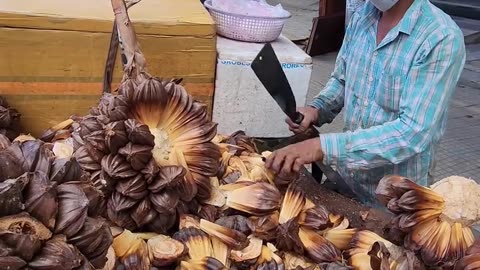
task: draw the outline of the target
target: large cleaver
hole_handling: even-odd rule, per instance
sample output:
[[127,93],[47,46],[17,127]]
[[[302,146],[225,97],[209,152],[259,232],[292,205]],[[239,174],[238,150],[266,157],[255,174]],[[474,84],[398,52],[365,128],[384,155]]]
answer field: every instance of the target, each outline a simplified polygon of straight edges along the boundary
[[[267,43],[252,62],[251,67],[258,78],[269,93],[287,116],[295,123],[299,124],[303,121],[304,116],[296,110],[296,102],[291,87],[279,61],[272,47],[271,43]],[[351,197],[355,197],[355,195],[341,176],[329,166],[326,165],[321,162],[316,162],[320,169],[325,175],[336,187],[340,193]],[[310,127],[308,133],[318,136],[318,132],[314,127]]]

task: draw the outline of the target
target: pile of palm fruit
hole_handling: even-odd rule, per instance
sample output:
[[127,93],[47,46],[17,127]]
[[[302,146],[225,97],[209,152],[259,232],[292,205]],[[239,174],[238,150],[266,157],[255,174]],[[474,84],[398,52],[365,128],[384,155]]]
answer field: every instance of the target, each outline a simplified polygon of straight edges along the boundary
[[394,243],[371,231],[351,227],[348,218],[335,214],[335,205],[326,206],[307,197],[295,179],[281,179],[265,168],[264,161],[269,152],[258,153],[253,140],[240,131],[225,137],[216,133],[216,124],[209,120],[205,106],[195,101],[177,81],[160,79],[149,74],[123,0],[111,0],[127,60],[123,79],[116,94],[105,94],[88,115],[67,120],[48,130],[38,140],[28,135],[18,135],[18,113],[1,100],[0,125],[10,136],[0,135],[0,269],[67,269],[118,269],[135,270],[152,269],[219,270],[223,269],[302,270],[338,269],[379,270],[427,269],[435,267],[443,269],[480,269],[480,241],[475,238],[471,227],[480,220],[480,186],[471,180],[460,177],[450,177],[429,188],[419,186],[410,180],[399,176],[387,176],[381,180],[376,192],[379,200],[394,215],[392,226],[405,235],[404,243]]

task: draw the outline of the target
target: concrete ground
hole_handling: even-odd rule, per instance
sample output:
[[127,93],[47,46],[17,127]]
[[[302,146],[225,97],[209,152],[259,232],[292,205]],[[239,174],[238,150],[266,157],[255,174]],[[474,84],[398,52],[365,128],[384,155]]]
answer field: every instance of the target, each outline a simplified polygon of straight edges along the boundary
[[[437,167],[435,177],[439,179],[452,175],[459,175],[472,178],[480,182],[480,43],[474,40],[467,45],[467,63],[450,106],[448,123],[446,132],[440,144],[437,159]],[[310,33],[312,18],[318,15],[318,0],[270,0],[271,4],[281,2],[284,7],[294,15],[284,28],[284,34],[294,40],[307,38]],[[324,87],[333,69],[336,56],[336,52],[313,58],[313,70],[308,97],[309,101]],[[469,20],[467,25],[462,18],[455,18],[466,36],[466,40],[472,40],[468,35],[472,34],[471,29],[480,29],[480,21]],[[321,128],[321,132],[337,132],[343,129],[343,117],[341,113],[334,122]]]

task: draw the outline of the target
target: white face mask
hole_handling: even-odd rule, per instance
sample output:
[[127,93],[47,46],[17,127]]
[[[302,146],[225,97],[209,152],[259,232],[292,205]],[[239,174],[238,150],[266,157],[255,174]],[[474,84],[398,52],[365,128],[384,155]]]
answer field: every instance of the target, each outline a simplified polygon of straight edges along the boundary
[[399,0],[369,0],[376,8],[383,12],[387,11],[388,10],[394,6]]

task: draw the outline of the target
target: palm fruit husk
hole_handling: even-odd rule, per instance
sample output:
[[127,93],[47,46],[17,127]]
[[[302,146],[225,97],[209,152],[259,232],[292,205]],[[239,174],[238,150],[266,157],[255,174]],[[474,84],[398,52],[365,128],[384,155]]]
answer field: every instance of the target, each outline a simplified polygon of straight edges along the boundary
[[229,136],[219,136],[214,139],[214,141],[220,149],[221,154],[220,167],[217,176],[223,184],[233,183],[241,179],[248,179],[251,181],[262,181],[274,184],[275,175],[265,167],[264,156],[257,153],[258,152],[251,151],[255,149],[254,140],[245,135],[244,131],[239,131]]
[[2,150],[8,148],[11,144],[11,142],[9,138],[8,138],[4,135],[0,134],[0,150]]
[[424,265],[417,259],[414,253],[395,245],[387,240],[372,232],[365,230],[356,233],[352,239],[350,246],[352,247],[346,252],[349,264],[350,265],[359,270],[382,269],[390,270],[411,269],[424,269]]
[[301,212],[298,218],[298,223],[301,225],[311,229],[318,230],[322,230],[334,224],[330,220],[330,214],[328,210],[324,206],[320,205],[316,205],[307,198],[304,207]]
[[328,216],[329,223],[330,225],[326,228],[319,231],[325,239],[332,243],[336,247],[340,250],[345,250],[350,247],[350,243],[353,237],[358,230],[359,229],[353,228],[349,228],[350,224],[348,218],[330,213]]
[[312,230],[305,227],[300,227],[298,234],[301,242],[307,255],[314,261],[317,263],[330,262],[335,262],[340,260],[341,256],[340,252],[332,243],[327,240],[320,234]]
[[56,233],[62,233],[69,237],[73,236],[80,231],[85,223],[88,213],[88,206],[89,202],[87,197],[83,191],[78,185],[70,183],[65,183],[57,187],[59,202],[59,217],[56,223],[55,230]]
[[281,194],[275,186],[264,182],[256,182],[251,185],[235,189],[227,193],[227,200],[226,205],[231,208],[254,215],[260,216],[271,213],[279,208],[281,199]]
[[386,176],[380,181],[376,191],[377,197],[391,211],[397,215],[392,221],[394,227],[406,233],[404,244],[408,249],[419,252],[426,265],[436,267],[434,266],[450,267],[454,265],[456,261],[464,256],[467,249],[474,241],[471,225],[480,221],[480,203],[477,199],[480,195],[480,186],[475,181],[461,177],[455,176],[449,177],[436,183],[429,188],[423,187],[406,178],[398,176]]
[[47,175],[40,171],[33,172],[33,174],[25,191],[25,200],[26,210],[33,216],[45,224],[51,229],[55,228],[56,223],[55,219],[58,211],[58,201],[56,185],[48,179]]
[[8,139],[12,140],[18,136],[21,130],[20,123],[20,113],[15,109],[10,107],[8,103],[4,98],[0,96],[0,135],[5,135]]
[[15,256],[2,256],[4,257],[0,257],[0,268],[2,269],[6,269],[19,270],[24,268],[27,264],[24,260],[19,257]]
[[28,261],[32,260],[33,256],[41,249],[41,241],[49,239],[52,235],[51,231],[40,222],[36,220],[26,213],[24,212],[19,214],[0,218],[0,243],[3,250],[10,250],[9,254],[21,257],[23,260]]
[[285,252],[282,254],[282,258],[285,265],[285,269],[289,270],[294,269],[299,269],[297,268],[304,269],[308,269],[316,266],[315,265],[315,264],[304,257],[291,252]]
[[108,223],[104,220],[87,217],[85,221],[84,225],[80,231],[73,236],[69,238],[68,242],[74,244],[85,257],[91,262],[92,266],[98,269],[105,265],[107,261],[107,256],[108,249],[111,244],[113,239]]
[[337,229],[334,228],[326,230],[322,233],[324,238],[330,242],[337,248],[340,250],[344,250],[348,249],[350,245],[350,241],[357,231],[357,229],[356,228],[344,229]]
[[27,263],[29,267],[35,270],[58,270],[67,270],[74,269],[81,266],[82,260],[82,256],[80,252],[72,245],[67,243],[65,236],[58,235],[47,241],[45,245],[42,249],[40,254],[35,257],[32,262]]
[[[7,213],[4,209],[0,215],[0,246],[5,247],[12,256],[16,256],[22,259],[30,269],[85,269],[102,268],[105,263],[106,252],[112,241],[109,228],[105,225],[99,231],[97,226],[90,226],[100,221],[97,213],[89,214],[89,207],[94,208],[101,203],[101,194],[88,182],[81,182],[68,176],[80,177],[77,173],[56,174],[52,176],[53,168],[61,169],[66,164],[54,163],[59,160],[65,158],[71,159],[72,152],[70,147],[62,142],[50,144],[37,140],[30,136],[22,136],[9,145],[0,156],[9,155],[20,168],[22,173],[17,179],[9,179],[0,183],[5,189],[5,197],[11,198],[8,203],[4,202],[1,209],[5,208],[10,209]],[[61,249],[65,249],[64,253],[56,252]],[[71,261],[64,262],[64,258]]]
[[285,269],[285,266],[283,261],[281,257],[276,254],[272,249],[265,245],[264,246],[263,244],[261,253],[254,264],[254,269]]
[[231,253],[231,259],[236,262],[240,262],[252,260],[257,258],[261,255],[263,243],[262,239],[256,237],[252,235],[248,236],[249,242],[248,246],[241,250],[233,250]]
[[23,211],[25,207],[23,203],[23,191],[26,186],[29,182],[30,175],[26,172],[25,174],[15,179],[8,179],[0,183],[0,216],[4,216],[8,215],[17,214],[22,211]]
[[116,269],[117,259],[115,253],[115,251],[111,245],[108,249],[106,257],[107,257],[107,261],[105,265],[102,269],[103,270],[114,270]]
[[212,222],[216,221],[219,216],[221,213],[221,209],[212,205],[202,205],[199,210],[198,215],[201,219],[204,219],[209,221]]
[[211,241],[213,253],[213,257],[219,261],[221,263],[227,268],[231,267],[230,266],[230,257],[229,259],[232,250],[231,249],[228,245],[219,238],[217,237],[211,237]]
[[211,236],[219,239],[226,244],[226,245],[234,250],[240,250],[248,246],[249,241],[246,235],[239,231],[228,228],[214,223],[203,219],[200,219],[200,228],[204,231]]
[[220,218],[215,221],[215,223],[224,227],[230,228],[230,229],[238,231],[246,235],[250,235],[251,234],[251,230],[248,224],[248,218],[244,216],[240,215],[232,215],[230,216],[225,216]]
[[212,257],[206,257],[199,260],[183,261],[181,262],[180,267],[181,270],[225,270],[227,269],[221,262],[216,259]]
[[254,216],[249,217],[247,223],[252,232],[255,236],[264,240],[269,241],[275,239],[277,236],[276,232],[279,225],[279,212],[275,210],[272,214],[260,217]]
[[240,147],[242,151],[244,151],[252,153],[256,153],[259,151],[258,150],[255,145],[254,139],[246,135],[244,131],[238,130],[240,131],[233,132],[231,135],[227,136],[222,136],[224,137],[219,136],[217,139],[219,143],[225,143],[230,145],[234,145]]
[[46,142],[50,142],[57,141],[59,138],[62,131],[68,131],[74,122],[73,119],[67,119],[53,126],[42,132],[42,133],[39,138],[41,140]]
[[174,264],[186,253],[186,249],[183,243],[164,235],[159,235],[149,239],[147,242],[149,257],[151,264],[157,267],[162,267]]
[[456,262],[454,269],[455,270],[476,270],[480,269],[480,239],[477,239],[473,245],[466,251],[466,255]]
[[201,260],[206,257],[212,257],[214,256],[212,247],[210,239],[208,235],[201,230],[193,227],[182,229],[177,232],[173,235],[173,238],[183,243],[188,249],[188,255],[189,259],[194,260]]
[[182,214],[179,218],[179,230],[180,230],[191,227],[195,228],[200,229],[200,218],[196,216],[186,214]]
[[8,253],[19,257],[26,261],[30,261],[33,257],[41,248],[42,243],[39,237],[33,234],[21,233],[17,233],[8,231],[0,232],[0,241],[5,247],[3,248],[10,250]]
[[281,250],[292,251],[302,254],[303,252],[303,247],[299,237],[299,229],[298,218],[305,205],[305,197],[302,191],[297,187],[295,183],[292,183],[287,189],[286,193],[283,200],[279,215],[279,225],[276,234],[277,235],[276,240],[277,245]]
[[147,244],[144,240],[137,235],[128,230],[124,230],[121,234],[114,238],[113,241],[112,246],[119,261],[125,266],[125,269],[129,269],[150,270],[150,264],[149,255],[148,251]]
[[82,172],[80,167],[73,155],[74,151],[73,144],[67,140],[57,141],[53,143],[52,152],[55,154],[55,158],[52,163],[49,176],[51,180],[59,184],[69,181],[78,181],[82,176]]
[[220,189],[219,181],[217,177],[211,177],[210,180],[211,186],[212,188],[210,198],[204,202],[206,204],[217,207],[222,207],[225,205],[226,201],[226,197],[225,195]]

